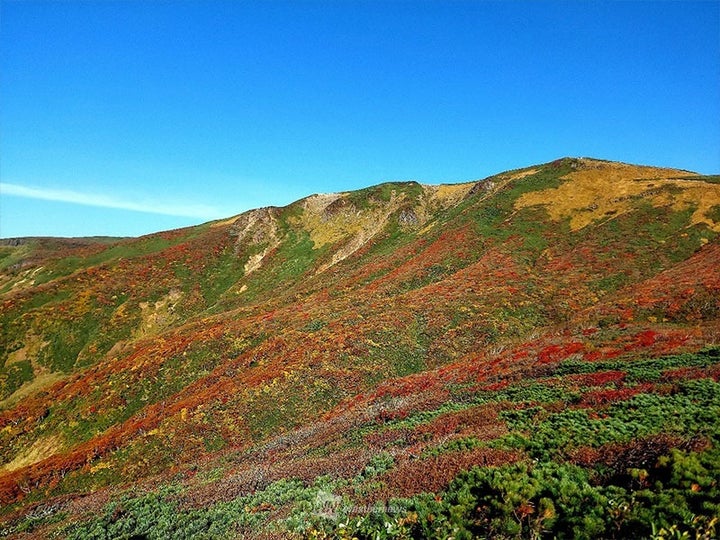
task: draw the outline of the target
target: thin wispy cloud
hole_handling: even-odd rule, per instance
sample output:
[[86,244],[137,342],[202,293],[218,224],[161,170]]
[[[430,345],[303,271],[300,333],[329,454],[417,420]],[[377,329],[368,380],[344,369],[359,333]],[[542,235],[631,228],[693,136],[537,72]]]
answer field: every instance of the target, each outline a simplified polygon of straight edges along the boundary
[[41,188],[30,187],[11,183],[0,183],[0,194],[6,196],[13,196],[51,201],[63,202],[95,207],[119,209],[145,213],[204,219],[215,219],[224,216],[219,210],[210,206],[199,204],[145,202],[132,201],[95,193],[86,193],[69,190]]

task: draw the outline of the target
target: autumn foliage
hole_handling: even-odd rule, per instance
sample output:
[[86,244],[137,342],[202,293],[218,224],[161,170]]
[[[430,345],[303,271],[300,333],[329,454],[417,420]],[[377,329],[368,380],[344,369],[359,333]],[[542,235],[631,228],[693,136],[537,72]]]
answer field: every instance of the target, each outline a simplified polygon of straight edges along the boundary
[[[705,206],[718,193],[716,181],[684,172],[569,158],[471,183],[439,187],[397,182],[346,194],[313,196],[283,208],[255,210],[228,220],[136,238],[112,241],[32,239],[0,246],[0,520],[13,532],[65,526],[121,499],[128,488],[142,495],[125,503],[158,505],[197,526],[195,512],[227,534],[271,533],[273,522],[301,536],[338,533],[333,524],[302,513],[303,504],[330,493],[349,508],[402,498],[405,514],[387,515],[386,528],[421,536],[454,520],[443,503],[467,481],[501,493],[494,471],[522,484],[537,476],[552,487],[559,470],[597,479],[597,502],[617,487],[638,502],[651,477],[674,491],[686,488],[665,477],[668,466],[696,471],[699,492],[681,493],[697,511],[692,493],[708,504],[714,489],[690,462],[695,459],[709,470],[717,444],[711,423],[696,407],[703,398],[711,411],[720,369],[716,346],[720,337],[720,246],[713,211],[698,217],[691,197],[702,192]],[[502,511],[481,497],[457,527],[474,523],[473,535],[515,530],[505,514],[519,516],[517,535],[572,530],[544,500],[555,495],[528,489],[526,498]],[[553,193],[579,186],[608,169],[639,195],[601,201],[608,213],[558,206]],[[652,525],[638,517],[617,516],[617,531],[646,534]],[[656,526],[696,532],[712,523],[675,523],[676,517],[656,513]],[[124,528],[127,512],[116,506],[103,519],[104,531]],[[234,523],[213,523],[217,505],[226,505]],[[613,520],[597,505],[594,525],[600,530]],[[642,410],[655,420],[634,425],[630,410]],[[658,184],[650,193],[639,189],[637,179]],[[167,486],[168,495],[151,495],[156,486]],[[666,426],[659,411],[678,416]],[[530,466],[540,458],[550,460],[546,468]]]

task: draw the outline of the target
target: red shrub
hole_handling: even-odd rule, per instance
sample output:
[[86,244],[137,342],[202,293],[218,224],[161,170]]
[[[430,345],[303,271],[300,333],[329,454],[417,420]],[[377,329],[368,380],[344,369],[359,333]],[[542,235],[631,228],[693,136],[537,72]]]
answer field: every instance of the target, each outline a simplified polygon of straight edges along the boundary
[[645,331],[641,332],[635,336],[635,338],[637,345],[643,346],[647,347],[653,345],[656,341],[659,334],[650,329]]
[[539,363],[545,363],[558,362],[565,359],[571,355],[584,350],[585,348],[584,344],[580,342],[573,342],[562,345],[550,345],[541,350],[538,354],[538,359]]

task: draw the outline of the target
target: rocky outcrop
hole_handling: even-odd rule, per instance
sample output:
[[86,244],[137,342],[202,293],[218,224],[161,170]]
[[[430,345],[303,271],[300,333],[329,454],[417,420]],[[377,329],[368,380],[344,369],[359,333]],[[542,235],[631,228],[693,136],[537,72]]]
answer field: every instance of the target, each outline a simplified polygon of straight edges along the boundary
[[256,246],[262,246],[262,250],[258,253],[251,255],[245,265],[244,272],[248,274],[258,269],[261,265],[263,260],[269,252],[279,245],[280,241],[278,233],[277,220],[279,209],[275,207],[266,207],[246,212],[239,216],[231,226],[230,234],[237,237],[235,244],[235,253],[239,254],[241,250]]

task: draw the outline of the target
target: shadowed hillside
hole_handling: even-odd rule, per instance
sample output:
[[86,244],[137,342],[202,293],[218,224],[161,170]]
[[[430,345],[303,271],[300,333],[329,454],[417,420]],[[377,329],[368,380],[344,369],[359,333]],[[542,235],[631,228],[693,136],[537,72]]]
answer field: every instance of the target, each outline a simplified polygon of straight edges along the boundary
[[257,209],[223,221],[131,239],[29,239],[2,241],[0,258],[0,536],[94,538],[268,538],[675,537],[683,533],[709,539],[719,529],[720,499],[720,180],[690,172],[594,160],[568,158],[463,184],[427,186],[413,182],[384,184],[353,192],[307,197],[288,206]]

